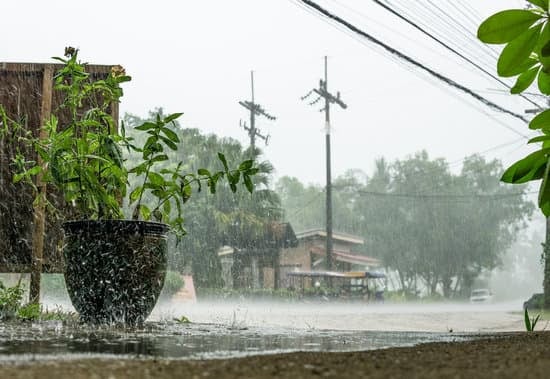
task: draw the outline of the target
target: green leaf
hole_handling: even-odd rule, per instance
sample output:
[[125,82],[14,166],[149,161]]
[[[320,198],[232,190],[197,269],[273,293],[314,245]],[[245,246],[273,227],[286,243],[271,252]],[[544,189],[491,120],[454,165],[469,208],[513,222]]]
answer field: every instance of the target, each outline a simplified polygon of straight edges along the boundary
[[171,202],[169,201],[165,201],[163,205],[163,213],[168,216],[171,212]]
[[36,175],[42,171],[42,168],[39,166],[34,166],[27,171],[27,175],[31,175],[32,176]]
[[229,170],[228,167],[227,161],[223,153],[218,152],[218,157],[219,159],[222,163],[226,172]]
[[237,184],[239,181],[241,173],[240,171],[235,171],[231,174],[230,172],[228,175],[228,180],[230,183],[231,184]]
[[192,190],[191,185],[187,184],[188,185],[183,186],[182,191],[182,202],[184,203],[188,201],[192,194]]
[[529,2],[541,8],[546,11],[548,10],[548,1],[546,0],[526,0]]
[[143,186],[142,188],[141,186],[136,188],[129,194],[130,203],[132,203],[138,200],[140,196],[143,191]]
[[175,120],[184,114],[182,113],[173,113],[164,118],[164,123],[168,123]]
[[161,130],[165,135],[168,138],[173,142],[175,143],[179,143],[180,141],[180,140],[177,134],[169,128],[165,127],[164,126]]
[[159,154],[161,155],[157,155],[151,159],[151,161],[152,163],[157,162],[165,161],[169,159],[169,157],[165,154]]
[[538,136],[533,138],[528,141],[528,144],[533,143],[548,141],[550,141],[550,135],[541,135],[543,136]]
[[163,177],[159,174],[155,172],[149,172],[149,176],[148,178],[149,182],[153,184],[154,186],[158,186],[159,187],[165,185],[165,181]]
[[146,131],[151,129],[155,129],[156,128],[156,124],[151,122],[144,122],[144,123],[134,128],[134,129],[142,131]]
[[536,66],[526,71],[519,75],[514,86],[512,87],[510,92],[513,94],[518,94],[522,92],[528,88],[533,82],[537,76],[540,66]]
[[159,209],[155,209],[152,213],[153,216],[155,221],[161,222],[163,218],[163,214]]
[[528,312],[527,308],[525,308],[524,313],[524,320],[526,331],[532,331],[532,328]]
[[539,37],[539,40],[534,52],[536,53],[541,64],[545,67],[550,66],[549,46],[548,45],[550,42],[550,25],[546,21]]
[[529,126],[530,129],[535,130],[550,126],[550,109],[548,109],[538,114],[530,121]]
[[204,176],[211,177],[211,172],[210,174],[209,170],[203,168],[199,168],[201,169],[198,169],[197,174],[198,172],[198,175]]
[[162,136],[160,136],[160,139],[172,150],[176,151],[178,148],[176,144],[170,139],[166,137]]
[[516,184],[528,182],[528,181],[541,179],[546,168],[547,160],[547,155],[550,150],[549,148],[545,148],[532,153],[518,161],[508,168],[503,174],[501,178],[503,182]]
[[497,71],[499,76],[506,77],[517,75],[517,68],[523,65],[529,58],[534,49],[537,44],[542,26],[542,23],[525,32],[515,39],[508,43],[502,51],[497,63]]
[[513,9],[499,12],[491,16],[482,23],[478,29],[477,35],[480,40],[486,43],[497,44],[502,44],[507,43],[515,39],[522,34],[534,24],[538,20],[542,18],[542,16],[533,12],[528,10]]
[[17,173],[13,175],[12,179],[13,183],[18,183],[23,179],[25,178],[25,174],[23,173]]
[[254,189],[254,185],[249,175],[243,175],[243,177],[244,183],[247,189],[250,193],[252,193]]
[[520,74],[530,69],[534,66],[540,62],[536,59],[532,58],[528,58],[528,59],[518,66],[510,71],[510,76],[515,76]]
[[539,56],[540,62],[546,71],[548,72],[548,71],[550,67],[550,39],[549,41],[545,43],[545,44],[541,50]]
[[143,162],[137,166],[134,167],[127,172],[132,173],[137,175],[140,175],[146,172],[148,168],[148,162]]
[[538,203],[539,207],[545,216],[548,217],[550,216],[550,191],[549,174],[550,166],[548,163],[548,157],[545,161],[546,165],[543,173],[542,182],[539,191],[538,199]]
[[540,92],[546,95],[550,95],[550,74],[546,73],[544,68],[539,71],[538,78],[538,82],[537,82]]
[[142,217],[142,219],[146,221],[150,220],[151,216],[151,210],[145,205],[141,204],[140,207],[140,213]]
[[239,170],[244,171],[248,170],[251,168],[252,168],[254,161],[252,160],[246,160],[241,163],[238,168]]
[[550,184],[548,183],[549,179],[548,177],[549,173],[550,166],[546,160],[546,166],[542,175],[542,182],[540,185],[538,203],[539,203],[539,207],[542,212],[546,217],[550,217]]

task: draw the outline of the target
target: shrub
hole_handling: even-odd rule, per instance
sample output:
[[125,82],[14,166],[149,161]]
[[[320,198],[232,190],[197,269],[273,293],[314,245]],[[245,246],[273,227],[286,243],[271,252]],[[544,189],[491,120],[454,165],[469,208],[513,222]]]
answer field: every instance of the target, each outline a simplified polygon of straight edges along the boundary
[[5,287],[1,281],[0,284],[0,320],[14,319],[17,314],[18,309],[21,307],[24,291],[21,285],[21,279],[15,286],[11,287]]

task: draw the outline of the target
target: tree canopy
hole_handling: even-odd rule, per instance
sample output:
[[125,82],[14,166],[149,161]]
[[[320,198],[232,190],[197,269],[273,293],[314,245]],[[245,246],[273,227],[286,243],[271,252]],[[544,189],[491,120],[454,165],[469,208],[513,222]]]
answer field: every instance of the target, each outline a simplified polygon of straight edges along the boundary
[[[273,167],[268,161],[256,162],[260,172],[253,177],[255,189],[252,194],[241,191],[233,194],[228,183],[220,183],[215,193],[211,193],[204,188],[200,193],[196,193],[192,202],[186,203],[183,210],[184,218],[183,222],[187,233],[178,245],[171,261],[180,272],[190,268],[194,275],[194,283],[199,288],[211,288],[223,286],[220,260],[217,253],[220,247],[226,244],[236,248],[257,247],[264,236],[265,226],[274,221],[280,221],[282,212],[278,195],[269,188],[270,177]],[[261,151],[257,150],[244,149],[238,141],[230,138],[221,138],[215,135],[204,135],[197,129],[182,128],[180,124],[176,123],[175,130],[181,141],[175,154],[179,161],[184,161],[187,169],[196,171],[201,167],[210,167],[214,169],[221,164],[216,157],[218,152],[222,152],[230,162],[252,159],[259,160]],[[137,116],[128,114],[124,117],[127,133],[132,134],[132,127],[143,121]],[[161,109],[150,113],[149,117],[154,114],[163,113]],[[167,164],[175,159],[170,158]]]
[[[421,285],[430,293],[441,292],[444,296],[449,297],[468,292],[475,278],[484,270],[490,270],[499,265],[502,254],[513,243],[518,229],[524,226],[533,209],[533,204],[525,198],[526,186],[510,187],[498,181],[503,166],[496,160],[488,161],[477,154],[464,160],[462,170],[455,174],[444,159],[430,159],[426,152],[422,151],[409,158],[389,163],[384,159],[379,159],[376,163],[374,172],[370,178],[358,170],[348,172],[334,181],[334,230],[357,234],[365,238],[364,253],[382,259],[385,265],[398,273],[399,287],[404,290],[415,292]],[[282,177],[275,186],[281,196],[286,215],[291,223],[305,229],[324,223],[324,190],[315,186],[305,186],[294,178]]]

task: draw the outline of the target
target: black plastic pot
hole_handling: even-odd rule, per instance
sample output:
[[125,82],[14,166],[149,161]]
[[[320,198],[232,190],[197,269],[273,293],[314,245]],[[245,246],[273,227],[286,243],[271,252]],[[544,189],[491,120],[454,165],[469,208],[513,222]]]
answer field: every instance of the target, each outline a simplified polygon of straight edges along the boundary
[[162,289],[166,272],[167,233],[169,229],[167,225],[161,223],[125,220],[112,220],[94,221],[69,221],[63,224],[65,235],[64,254],[66,267],[65,278],[67,289],[73,305],[84,322],[99,324],[113,323],[132,325],[142,323],[150,314]]

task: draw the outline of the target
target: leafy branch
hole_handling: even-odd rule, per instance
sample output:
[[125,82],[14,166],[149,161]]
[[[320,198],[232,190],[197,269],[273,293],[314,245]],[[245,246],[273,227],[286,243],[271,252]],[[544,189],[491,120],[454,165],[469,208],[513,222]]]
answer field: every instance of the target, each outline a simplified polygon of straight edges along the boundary
[[[515,84],[511,89],[512,94],[522,93],[534,83],[536,78],[538,88],[542,94],[550,95],[550,33],[548,0],[528,0],[534,7],[527,9],[512,9],[499,12],[491,16],[480,25],[478,31],[478,38],[485,43],[504,45],[497,63],[497,71],[500,77],[517,77]],[[539,207],[545,216],[550,216],[550,110],[542,111],[528,123],[530,129],[539,131],[542,135],[530,139],[528,143],[541,143],[540,149],[532,153],[510,166],[503,174],[501,180],[508,183],[525,183],[530,181],[541,180],[538,202]]]

